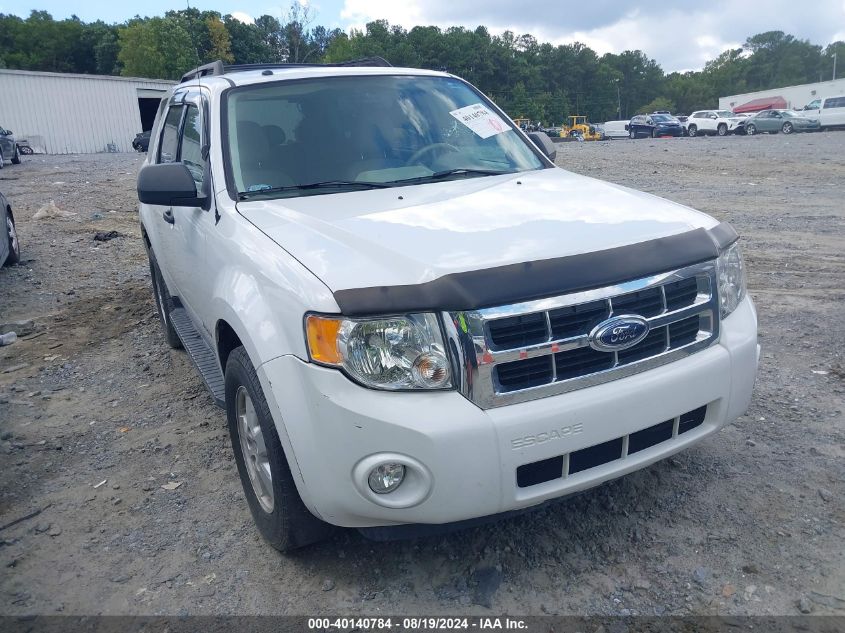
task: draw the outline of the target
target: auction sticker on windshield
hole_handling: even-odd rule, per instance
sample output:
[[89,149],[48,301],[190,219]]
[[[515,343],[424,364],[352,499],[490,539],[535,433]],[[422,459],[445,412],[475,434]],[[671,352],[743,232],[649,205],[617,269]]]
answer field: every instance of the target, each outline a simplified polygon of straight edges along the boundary
[[496,114],[481,104],[478,103],[449,112],[453,117],[465,125],[480,137],[484,139],[503,132],[509,129],[508,125]]

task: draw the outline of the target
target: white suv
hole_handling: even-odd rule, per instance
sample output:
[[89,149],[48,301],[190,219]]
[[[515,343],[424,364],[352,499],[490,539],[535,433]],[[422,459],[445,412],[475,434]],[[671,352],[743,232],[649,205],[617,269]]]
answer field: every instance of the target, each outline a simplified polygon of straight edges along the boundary
[[692,113],[685,124],[687,135],[693,137],[699,135],[713,135],[724,136],[732,133],[743,118],[735,115],[731,111],[713,110],[708,110],[704,111],[697,111]]
[[282,551],[316,540],[332,525],[358,528],[373,538],[390,538],[526,509],[639,469],[699,442],[742,414],[749,404],[759,356],[755,308],[746,292],[744,267],[733,228],[685,206],[555,168],[547,136],[528,137],[476,88],[448,73],[380,66],[298,66],[224,67],[218,62],[188,74],[162,102],[138,185],[142,233],[149,255],[155,297],[168,344],[185,347],[226,415],[245,496],[260,532]]

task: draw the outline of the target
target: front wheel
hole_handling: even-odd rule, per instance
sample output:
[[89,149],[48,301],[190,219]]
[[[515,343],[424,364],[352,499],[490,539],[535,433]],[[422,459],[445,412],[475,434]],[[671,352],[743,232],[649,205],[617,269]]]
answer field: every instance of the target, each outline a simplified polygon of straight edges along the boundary
[[630,128],[629,133],[629,137],[630,139],[634,139],[636,138],[636,134],[634,130]]
[[727,125],[723,123],[717,127],[717,132],[718,136],[726,136],[728,131]]
[[276,549],[285,552],[322,540],[330,534],[332,527],[313,516],[304,505],[297,490],[257,375],[245,349],[238,346],[227,358],[225,373],[225,396],[228,425],[238,471],[252,516],[261,535]]
[[694,137],[697,136],[697,126],[695,125],[690,125],[687,130],[690,137]]
[[785,122],[782,127],[782,130],[784,134],[789,134],[793,133],[794,129],[793,124],[790,122]]
[[746,134],[749,135],[755,135],[757,131],[756,126],[757,125],[751,124],[747,124],[746,127]]
[[20,152],[17,146],[16,145],[14,152],[13,157],[11,162],[14,164],[20,164],[21,162]]

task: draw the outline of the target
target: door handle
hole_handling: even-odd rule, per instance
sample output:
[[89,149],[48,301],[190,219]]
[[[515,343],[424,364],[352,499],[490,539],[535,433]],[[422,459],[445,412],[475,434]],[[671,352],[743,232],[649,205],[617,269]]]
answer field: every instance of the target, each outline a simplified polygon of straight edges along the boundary
[[163,212],[162,216],[165,222],[171,224],[175,224],[175,219],[173,213],[172,208],[169,208]]

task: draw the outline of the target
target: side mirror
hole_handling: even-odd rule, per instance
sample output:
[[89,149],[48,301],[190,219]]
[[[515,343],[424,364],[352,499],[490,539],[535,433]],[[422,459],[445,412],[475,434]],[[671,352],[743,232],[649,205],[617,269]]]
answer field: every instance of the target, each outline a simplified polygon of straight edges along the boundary
[[629,124],[625,124],[624,129],[626,130],[624,131],[629,131]]
[[556,160],[557,152],[554,144],[546,133],[542,132],[532,132],[527,135],[541,151],[552,161]]
[[138,177],[137,186],[138,197],[141,203],[165,206],[178,206],[205,207],[206,197],[198,195],[195,182],[188,168],[182,163],[149,164],[141,169]]

